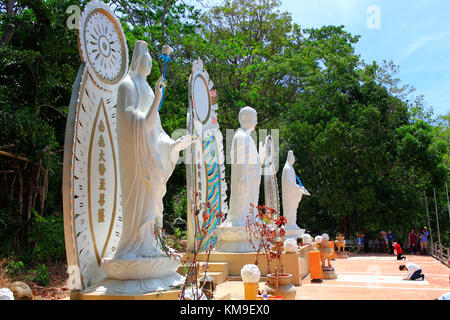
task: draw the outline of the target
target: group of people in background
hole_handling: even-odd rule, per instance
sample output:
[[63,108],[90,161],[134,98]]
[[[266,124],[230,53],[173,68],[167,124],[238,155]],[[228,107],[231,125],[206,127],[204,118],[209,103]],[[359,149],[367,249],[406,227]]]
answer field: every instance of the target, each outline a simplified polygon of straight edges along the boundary
[[362,245],[364,245],[364,252],[367,253],[369,252],[369,238],[368,233],[366,228],[363,228],[362,233],[359,233],[359,231],[356,235],[357,252],[360,253],[362,248]]
[[424,255],[428,254],[428,239],[429,233],[426,226],[418,233],[420,234],[416,234],[414,229],[413,228],[409,234],[409,245],[410,253],[415,254],[419,252]]
[[[395,254],[398,260],[404,260],[403,250],[400,244],[396,239],[394,233],[390,230],[386,232],[382,230],[378,234],[376,242],[375,241],[376,252],[388,250],[390,254]],[[413,228],[409,234],[408,241],[408,247],[409,253],[414,254],[420,253],[424,255],[428,255],[428,242],[429,232],[425,226],[420,232],[416,233]],[[367,231],[364,227],[362,233],[358,232],[356,234],[356,239],[357,251],[359,254],[364,246],[364,253],[369,253],[369,236]]]

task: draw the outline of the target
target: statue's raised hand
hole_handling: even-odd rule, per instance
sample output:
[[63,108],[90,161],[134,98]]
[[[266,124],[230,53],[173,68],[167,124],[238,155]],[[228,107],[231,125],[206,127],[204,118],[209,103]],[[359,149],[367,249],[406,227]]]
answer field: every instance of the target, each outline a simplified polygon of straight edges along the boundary
[[194,135],[186,135],[177,139],[175,143],[175,148],[178,152],[185,149],[194,142],[196,141],[196,139]]
[[157,82],[155,88],[155,94],[159,101],[161,99],[162,95],[162,88],[164,88],[166,87],[166,83],[162,75]]
[[181,137],[176,140],[172,147],[171,156],[172,161],[177,164],[179,157],[179,152],[185,149],[194,142],[196,141],[196,138],[192,135],[186,135]]

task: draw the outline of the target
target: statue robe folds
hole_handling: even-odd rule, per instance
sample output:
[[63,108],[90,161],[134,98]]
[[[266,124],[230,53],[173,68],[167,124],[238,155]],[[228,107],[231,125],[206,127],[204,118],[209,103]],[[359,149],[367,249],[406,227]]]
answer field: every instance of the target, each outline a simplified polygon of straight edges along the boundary
[[118,120],[120,124],[118,132],[122,190],[122,201],[124,218],[122,236],[115,257],[119,259],[131,259],[139,257],[151,257],[162,255],[155,241],[155,229],[162,225],[163,217],[163,198],[166,192],[166,184],[174,169],[175,163],[171,158],[171,151],[175,142],[166,134],[161,125],[159,114],[151,127],[146,124],[146,116],[153,102],[154,96],[152,89],[148,86],[146,92],[137,85],[139,100],[138,107],[129,107],[124,110],[118,110]]
[[[178,155],[178,151],[175,147],[176,143],[165,133],[158,113],[151,124],[145,119],[153,103],[154,93],[147,83],[138,85],[131,74],[124,79],[133,88],[132,92],[136,92],[135,96],[129,99],[125,97],[125,108],[117,108],[118,126],[118,139],[121,183],[122,191],[123,225],[121,238],[117,249],[113,256],[103,259],[102,268],[108,276],[109,282],[104,287],[106,291],[123,294],[136,293],[141,294],[158,290],[166,290],[171,287],[179,285],[184,282],[184,278],[176,272],[180,262],[173,257],[168,257],[162,252],[154,231],[163,223],[163,198],[166,192],[166,184],[174,169]],[[134,106],[130,103],[137,100]]]

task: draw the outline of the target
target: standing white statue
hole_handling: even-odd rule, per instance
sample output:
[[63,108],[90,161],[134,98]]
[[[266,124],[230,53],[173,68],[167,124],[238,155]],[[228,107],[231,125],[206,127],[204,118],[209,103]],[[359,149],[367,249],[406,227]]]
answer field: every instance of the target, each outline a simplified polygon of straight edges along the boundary
[[[261,167],[265,157],[265,147],[260,143],[259,153],[251,134],[254,131],[257,124],[257,113],[255,109],[248,106],[241,109],[239,113],[239,119],[240,127],[235,134],[232,141],[231,152],[231,160],[232,164],[231,175],[231,185],[230,208],[227,219],[218,229],[218,241],[216,247],[216,251],[239,252],[246,252],[253,251],[253,248],[248,241],[245,228],[247,217],[257,216],[257,209],[261,179]],[[252,205],[254,206],[252,215]]]
[[285,238],[290,238],[294,239],[299,238],[303,235],[305,229],[300,229],[297,224],[297,209],[303,195],[311,195],[301,183],[297,184],[298,181],[293,166],[295,159],[292,149],[288,153],[287,160],[282,172],[282,190],[283,212],[284,217],[288,220],[285,226],[286,233]]
[[165,83],[161,77],[156,84],[156,97],[146,80],[151,71],[152,61],[146,41],[138,41],[135,45],[129,73],[121,82],[118,90],[117,109],[118,146],[122,195],[123,217],[123,229],[118,248],[112,256],[104,259],[102,266],[109,279],[122,280],[132,280],[125,284],[116,283],[114,291],[127,292],[149,292],[180,284],[184,280],[176,271],[180,262],[175,259],[167,257],[162,251],[155,234],[162,225],[163,217],[163,198],[166,192],[166,183],[173,172],[179,153],[193,142],[192,136],[185,136],[175,141],[170,138],[163,129],[158,111]]
[[231,154],[232,160],[231,185],[230,210],[227,219],[233,226],[245,226],[246,218],[249,214],[252,204],[256,207],[258,204],[259,192],[261,180],[261,168],[265,154],[265,148],[262,147],[259,154],[255,143],[250,134],[254,131],[257,124],[257,114],[255,109],[247,106],[241,109],[239,113],[239,122],[241,127],[237,131],[232,141]]

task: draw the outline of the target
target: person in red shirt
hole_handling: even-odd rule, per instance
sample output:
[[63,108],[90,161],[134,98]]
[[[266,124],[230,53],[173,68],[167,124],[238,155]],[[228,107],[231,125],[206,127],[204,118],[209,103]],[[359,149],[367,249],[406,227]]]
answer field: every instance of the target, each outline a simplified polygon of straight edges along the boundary
[[406,260],[406,257],[403,256],[403,252],[401,247],[399,243],[395,241],[393,241],[394,254],[397,255],[397,260]]
[[417,244],[417,237],[414,229],[412,229],[409,235],[409,245],[410,253],[414,254],[418,251]]

